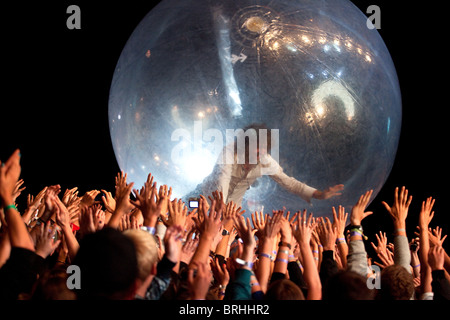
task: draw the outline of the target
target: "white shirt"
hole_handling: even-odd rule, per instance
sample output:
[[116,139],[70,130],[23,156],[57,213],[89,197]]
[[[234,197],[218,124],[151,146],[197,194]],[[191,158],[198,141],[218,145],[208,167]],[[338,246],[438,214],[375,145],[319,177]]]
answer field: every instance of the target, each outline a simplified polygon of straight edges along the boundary
[[212,173],[202,182],[202,194],[211,194],[214,190],[222,191],[225,204],[231,201],[240,206],[244,197],[245,193],[255,181],[257,179],[264,175],[268,175],[270,177],[287,191],[297,195],[309,203],[316,189],[309,186],[285,174],[279,164],[269,155],[264,155],[259,163],[253,167],[250,171],[246,171],[243,165],[235,163],[231,164],[216,164]]

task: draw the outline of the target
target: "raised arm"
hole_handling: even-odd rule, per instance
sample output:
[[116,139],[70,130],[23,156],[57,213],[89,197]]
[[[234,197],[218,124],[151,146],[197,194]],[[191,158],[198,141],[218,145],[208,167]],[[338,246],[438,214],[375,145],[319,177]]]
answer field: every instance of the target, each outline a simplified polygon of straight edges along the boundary
[[310,246],[311,235],[314,227],[312,220],[312,212],[307,219],[306,214],[306,210],[304,210],[302,215],[299,215],[297,222],[293,227],[292,233],[298,242],[303,259],[304,279],[308,287],[307,300],[320,300],[322,297],[322,287],[319,275]]
[[345,236],[344,232],[345,232],[346,223],[348,215],[349,214],[345,212],[345,208],[339,205],[338,212],[336,212],[335,207],[332,208],[333,216],[333,226],[336,230],[336,242],[340,259],[344,269],[347,267],[347,263],[348,247]]
[[361,223],[364,218],[374,213],[372,211],[365,211],[373,192],[373,189],[360,196],[360,197],[356,204],[353,206],[350,217],[350,232],[349,251],[347,259],[348,269],[366,277],[368,273],[367,255],[363,241],[363,229]]
[[406,219],[408,214],[408,210],[412,200],[412,196],[408,196],[408,190],[403,186],[399,194],[399,190],[398,186],[395,190],[395,197],[393,205],[389,206],[384,200],[382,203],[385,207],[391,216],[393,221],[395,231],[394,232],[395,235],[394,240],[394,260],[395,264],[402,265],[410,274],[411,272],[410,264],[411,258],[409,248],[409,244],[406,232]]
[[255,273],[260,285],[263,292],[267,291],[268,284],[270,279],[271,265],[275,258],[272,253],[274,246],[275,240],[281,227],[281,221],[283,214],[281,211],[277,211],[265,224],[264,229],[262,235],[262,239],[259,240],[259,259],[258,266]]
[[8,229],[11,246],[23,248],[33,251],[35,250],[34,245],[30,237],[25,224],[13,201],[13,193],[21,172],[20,159],[20,151],[17,149],[4,164],[0,160],[0,194],[1,206],[3,207],[6,220],[8,224]]
[[198,218],[194,218],[199,229],[200,234],[198,246],[190,262],[189,267],[199,264],[204,263],[208,263],[208,256],[209,258],[211,244],[218,232],[221,226],[221,212],[215,212],[215,201],[213,201],[209,210],[209,214],[207,214],[207,205],[206,200],[200,197],[199,206],[199,211],[203,211],[203,220],[200,222]]
[[238,266],[235,271],[235,275],[233,281],[231,281],[227,289],[226,296],[227,299],[236,300],[251,300],[251,286],[250,284],[253,271],[253,266],[254,250],[256,245],[256,241],[254,235],[256,230],[252,230],[249,218],[245,219],[242,215],[234,218],[236,228],[240,237],[243,242],[243,249],[239,257],[234,260]]
[[73,261],[79,249],[79,244],[74,234],[70,225],[70,220],[69,213],[65,205],[57,197],[52,201],[54,201],[54,205],[56,217],[56,222],[62,229],[68,250],[68,253],[71,261]]
[[225,207],[223,214],[222,225],[223,223],[223,237],[217,246],[216,251],[216,255],[222,256],[225,258],[227,258],[229,240],[234,227],[234,218],[240,216],[241,216],[245,213],[245,209],[241,211],[241,207],[237,207],[237,206],[234,202],[230,201]]
[[116,207],[107,225],[112,228],[118,228],[122,217],[124,214],[128,214],[133,208],[133,206],[130,202],[130,194],[134,183],[127,184],[127,175],[122,172],[117,175],[116,181],[116,192],[115,197],[116,203]]

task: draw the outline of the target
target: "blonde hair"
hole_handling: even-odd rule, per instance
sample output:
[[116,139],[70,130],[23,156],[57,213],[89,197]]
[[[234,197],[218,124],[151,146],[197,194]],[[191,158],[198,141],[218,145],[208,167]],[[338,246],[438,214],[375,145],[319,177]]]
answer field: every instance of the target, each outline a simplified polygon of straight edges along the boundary
[[123,232],[126,236],[130,238],[134,244],[136,249],[137,262],[138,266],[138,278],[144,282],[150,274],[154,264],[158,262],[158,251],[157,247],[156,242],[153,236],[147,232],[137,229],[128,229]]

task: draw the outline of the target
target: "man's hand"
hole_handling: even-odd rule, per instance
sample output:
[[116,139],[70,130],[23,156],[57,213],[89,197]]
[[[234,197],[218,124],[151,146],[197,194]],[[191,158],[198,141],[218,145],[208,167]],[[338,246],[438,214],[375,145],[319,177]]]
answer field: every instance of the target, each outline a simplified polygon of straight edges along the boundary
[[430,249],[428,256],[428,263],[432,271],[439,270],[444,270],[445,251],[444,250],[442,246],[434,246],[434,247]]
[[366,217],[374,213],[372,212],[365,212],[365,210],[369,202],[373,192],[373,190],[370,190],[360,197],[358,201],[353,207],[351,211],[350,220],[351,225],[361,225],[361,221]]
[[36,238],[36,254],[40,255],[44,259],[51,255],[60,244],[61,240],[54,241],[58,231],[57,232],[56,226],[51,228],[50,222],[47,222],[45,226],[42,224],[38,227],[40,228]]
[[174,263],[177,263],[180,259],[182,245],[181,244],[183,229],[180,225],[172,225],[168,227],[164,236],[164,242],[165,254],[167,258]]
[[430,197],[426,199],[428,200],[422,202],[422,205],[421,210],[419,216],[419,228],[423,230],[427,230],[428,226],[432,219],[434,215],[434,211],[432,211],[435,201],[436,200],[431,197]]
[[327,216],[324,221],[323,217],[318,219],[320,219],[318,223],[317,230],[318,235],[321,243],[323,246],[323,250],[329,250],[334,251],[337,231],[336,230],[332,225]]
[[304,211],[303,209],[303,214],[299,214],[298,217],[297,223],[293,225],[292,230],[293,235],[299,244],[309,245],[311,238],[312,232],[315,227],[315,222],[313,222],[313,215],[314,214],[310,213],[308,218],[306,217],[307,213],[306,208]]
[[399,195],[399,190],[398,186],[395,190],[395,198],[392,207],[387,204],[386,202],[382,201],[382,203],[391,216],[393,220],[394,226],[397,229],[405,229],[406,223],[406,218],[408,214],[408,210],[412,200],[412,196],[408,196],[408,190],[403,186]]
[[337,235],[335,236],[338,238],[345,238],[344,232],[345,230],[348,213],[345,212],[345,208],[339,205],[338,209],[338,213],[336,213],[336,211],[334,207],[332,207],[333,219],[333,227],[336,228]]
[[313,193],[313,198],[321,200],[324,200],[341,195],[343,194],[340,191],[344,190],[344,185],[342,184],[337,184],[339,185],[332,186],[325,189],[323,191],[317,190]]

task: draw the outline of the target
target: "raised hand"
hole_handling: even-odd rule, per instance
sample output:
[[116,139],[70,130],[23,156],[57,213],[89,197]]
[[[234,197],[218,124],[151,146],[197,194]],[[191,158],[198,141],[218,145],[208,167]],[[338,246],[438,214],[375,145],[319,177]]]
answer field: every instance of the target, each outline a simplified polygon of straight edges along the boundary
[[[40,191],[36,197],[34,197],[30,194],[28,194],[27,199],[27,208],[23,216],[22,217],[25,223],[27,223],[30,221],[37,210],[41,205],[43,202],[44,197],[47,190],[46,186],[44,189]],[[37,212],[36,215],[37,217]]]
[[176,224],[172,224],[174,225],[169,226],[166,231],[164,237],[164,242],[165,254],[168,259],[173,262],[177,264],[180,259],[181,251],[182,246],[181,243],[182,238],[183,230],[182,226]]
[[372,212],[365,212],[365,210],[369,203],[371,197],[373,193],[373,190],[368,190],[365,194],[361,196],[357,202],[353,207],[351,211],[350,220],[351,225],[361,225],[361,221],[366,217],[374,213]]
[[438,245],[439,246],[435,246],[429,250],[428,259],[428,263],[432,271],[439,270],[444,270],[445,254],[445,252],[442,246]]
[[[100,192],[99,190],[91,190],[87,192],[81,198],[80,206],[90,207],[91,206],[95,204],[95,199]],[[126,177],[125,180],[126,182]]]
[[220,265],[219,258],[214,258],[216,259],[211,259],[210,264],[211,269],[213,273],[214,278],[219,285],[221,289],[220,293],[219,294],[219,299],[223,299],[223,298],[225,294],[225,289],[228,284],[230,280],[230,275],[227,268],[226,264]]
[[107,225],[112,228],[118,228],[123,215],[125,214],[129,214],[134,207],[134,206],[131,202],[130,198],[130,194],[134,183],[127,184],[127,174],[120,172],[116,178],[116,184],[115,197],[116,205],[115,210],[112,215]]
[[[210,269],[207,262],[195,262],[189,267],[188,274],[188,287],[190,292],[190,296],[192,300],[203,300],[205,299],[210,286],[211,280],[211,276]],[[194,272],[196,269],[196,274],[194,278]]]
[[[281,238],[280,236],[280,241],[287,244],[292,245],[292,241],[293,239],[292,235],[291,220],[293,223],[293,219],[289,220],[289,218],[290,212],[287,212],[286,217],[282,216],[280,226],[280,232]],[[295,219],[295,214],[294,217]]]
[[221,210],[224,211],[225,209],[225,204],[222,191],[220,191],[220,192],[216,190],[217,191],[212,192],[212,197],[210,196],[207,197],[211,200],[211,204],[214,199],[215,201],[215,206],[216,206],[215,210],[217,211]]
[[17,181],[13,192],[13,202],[15,202],[15,201],[26,188],[26,187],[21,188],[21,187],[24,183],[24,181],[23,179],[19,179],[21,180]]
[[256,241],[254,237],[256,230],[251,228],[250,221],[249,217],[245,218],[241,216],[239,216],[234,218],[234,223],[239,236],[242,240],[244,244],[245,245],[254,246],[256,245]]
[[341,195],[342,195],[341,191],[344,190],[344,185],[342,184],[337,184],[339,185],[332,186],[325,189],[323,191],[317,190],[314,192],[313,197],[314,198],[321,200],[324,200]]
[[380,259],[381,263],[375,261],[374,263],[382,268],[385,268],[389,266],[394,264],[394,254],[388,247],[387,239],[386,235],[387,234],[380,231],[379,234],[380,235],[376,234],[377,241],[377,245],[375,245],[372,241],[371,244],[377,254],[378,258]]
[[232,201],[230,201],[225,207],[223,212],[223,216],[222,223],[225,229],[230,232],[234,225],[234,218],[237,217],[242,216],[245,212],[245,210],[241,210],[241,207],[237,207],[237,205]]
[[292,233],[295,238],[299,244],[307,244],[309,247],[310,239],[311,241],[312,232],[315,227],[315,222],[313,222],[313,215],[311,212],[307,218],[307,213],[306,209],[304,209],[302,214],[298,215],[297,223],[293,225],[292,229]]
[[[63,204],[67,207],[69,207],[73,202],[77,201],[78,197],[78,194],[77,187],[74,187],[74,188],[66,190],[61,200]],[[81,199],[80,200],[81,202]]]
[[[209,215],[205,214],[202,222],[198,221],[198,218],[194,218],[198,227],[201,236],[204,236],[209,238],[212,240],[218,233],[221,226],[221,211],[215,211],[215,200],[213,200],[210,208],[209,209]],[[207,204],[202,198],[199,202],[199,208],[202,207],[202,211],[206,213]]]
[[136,200],[131,200],[131,203],[142,212],[143,218],[143,225],[147,227],[155,227],[157,220],[160,215],[160,211],[158,210],[158,206],[156,200],[157,196],[157,192],[156,183],[150,184],[150,182],[145,182],[139,193],[136,189],[134,192]]
[[434,229],[429,228],[429,233],[430,247],[438,246],[442,246],[443,244],[443,243],[447,237],[447,235],[446,235],[442,237],[442,228],[441,228],[438,226]]
[[259,213],[255,211],[255,212],[251,214],[252,221],[254,229],[256,229],[256,233],[254,234],[258,237],[257,238],[261,240],[264,234],[264,232],[265,226],[268,220],[268,214],[263,215],[265,214],[261,211]]
[[43,258],[46,258],[53,253],[60,244],[61,240],[54,240],[58,232],[56,226],[52,227],[48,221],[45,225],[45,227],[43,223],[38,227],[39,231],[36,235],[36,241],[35,252]]
[[419,228],[426,230],[428,229],[428,226],[434,216],[434,211],[432,211],[435,201],[432,197],[428,197],[425,202],[423,200],[421,210],[419,216]]
[[377,239],[377,245],[375,245],[372,241],[371,244],[377,255],[384,253],[387,251],[387,239],[385,231],[384,233],[380,231],[379,234],[380,235],[376,234],[375,235]]
[[4,206],[13,204],[13,194],[18,180],[21,172],[20,159],[20,151],[16,150],[5,163],[0,162],[0,199]]
[[112,193],[102,189],[103,190],[101,190],[104,195],[102,197],[102,201],[104,205],[106,210],[111,213],[113,213],[115,210],[116,206],[116,202],[113,196],[112,197]]
[[333,226],[336,230],[337,234],[337,238],[345,238],[344,232],[345,230],[348,213],[345,212],[345,208],[339,205],[337,214],[336,209],[332,206],[333,220]]
[[399,195],[399,189],[400,188],[396,187],[394,196],[395,196],[393,205],[389,206],[386,202],[382,201],[382,203],[393,219],[394,225],[397,229],[405,229],[405,222],[408,214],[408,210],[412,200],[412,196],[408,196],[408,191],[403,185]]
[[94,211],[93,207],[84,207],[84,206],[80,208],[79,216],[78,221],[79,219],[80,228],[79,233],[83,236],[90,233],[95,233],[96,229],[94,221]]
[[267,222],[265,225],[264,229],[263,238],[274,239],[275,239],[279,232],[281,227],[281,220],[283,217],[283,211],[274,211],[272,217],[269,217]]
[[119,212],[128,213],[134,208],[130,201],[130,194],[132,190],[134,183],[127,184],[127,174],[123,174],[122,171],[118,176],[116,186],[116,190],[115,195],[116,205],[115,212]]
[[183,263],[189,264],[198,246],[199,241],[198,237],[192,237],[193,233],[188,233],[186,240],[186,241],[182,247],[181,253],[180,256],[180,261],[185,262]]
[[167,225],[174,225],[182,227],[184,227],[186,222],[188,209],[184,202],[180,199],[179,200],[175,199],[172,201],[168,201],[168,206],[169,216],[167,221]]
[[334,251],[335,247],[336,237],[337,232],[336,228],[333,227],[327,216],[324,221],[323,217],[318,219],[320,219],[317,227],[317,231],[320,241],[323,246],[323,250],[330,250]]

